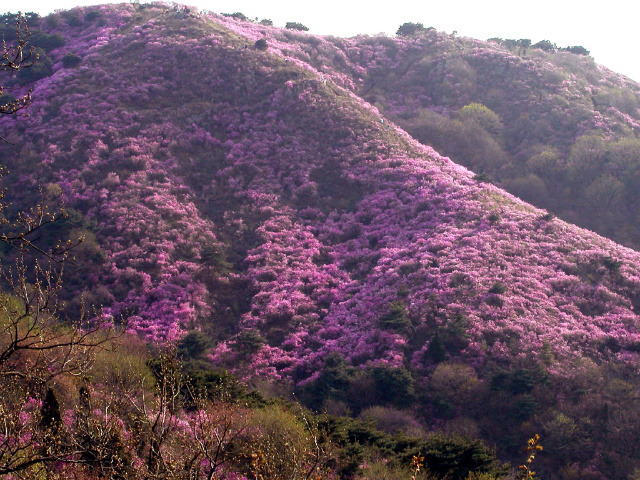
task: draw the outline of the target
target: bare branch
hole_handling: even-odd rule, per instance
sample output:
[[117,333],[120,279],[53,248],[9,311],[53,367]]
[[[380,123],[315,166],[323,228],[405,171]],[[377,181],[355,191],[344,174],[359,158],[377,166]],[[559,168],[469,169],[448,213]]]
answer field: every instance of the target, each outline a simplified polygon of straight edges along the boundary
[[[14,74],[22,69],[31,67],[38,58],[37,54],[34,47],[29,45],[30,32],[27,23],[26,17],[19,13],[16,23],[16,37],[14,42],[8,43],[3,35],[0,51],[0,71],[8,71]],[[0,102],[0,115],[14,115],[26,108],[32,103],[32,90],[30,89],[27,93],[11,100]],[[0,86],[0,99],[4,94],[4,87]],[[0,141],[9,143],[5,138],[0,135]]]

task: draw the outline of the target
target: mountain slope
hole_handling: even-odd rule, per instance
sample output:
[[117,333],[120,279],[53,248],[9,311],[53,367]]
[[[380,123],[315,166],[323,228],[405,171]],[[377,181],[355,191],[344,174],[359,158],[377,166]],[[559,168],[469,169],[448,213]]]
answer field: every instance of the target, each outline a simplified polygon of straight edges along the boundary
[[635,226],[638,220],[637,175],[640,147],[637,136],[640,123],[640,86],[635,82],[599,66],[578,47],[568,51],[557,50],[549,41],[542,48],[526,47],[526,41],[493,39],[487,42],[455,36],[429,29],[394,38],[361,36],[350,39],[313,36],[230,20],[226,20],[230,27],[253,39],[264,38],[272,48],[298,61],[310,64],[324,75],[376,105],[383,113],[422,142],[477,172],[488,174],[509,191],[570,221],[636,248],[640,243]]
[[[128,318],[128,326],[152,342],[172,341],[191,329],[201,329],[217,342],[210,359],[243,375],[282,378],[307,386],[321,381],[330,359],[337,354],[351,367],[408,370],[423,383],[446,361],[470,364],[490,386],[502,369],[539,369],[567,386],[593,364],[613,365],[632,372],[639,363],[640,254],[560,220],[489,184],[410,137],[347,87],[347,79],[330,72],[322,75],[313,67],[279,51],[256,49],[252,26],[178,7],[121,5],[72,10],[43,19],[41,31],[65,36],[66,44],[49,51],[53,74],[35,81],[29,118],[0,120],[13,145],[1,145],[2,161],[9,164],[11,186],[27,203],[39,182],[52,203],[62,198],[71,213],[67,225],[73,234],[90,232],[68,281],[66,314],[71,318],[79,301],[101,306],[116,319]],[[70,53],[82,58],[77,66],[63,61]],[[308,43],[324,41],[307,35]]]
[[[37,84],[30,118],[21,120],[22,142],[39,177],[59,185],[68,205],[97,223],[98,238],[109,259],[101,282],[112,282],[114,315],[134,308],[133,327],[149,334],[167,321],[162,337],[171,338],[173,329],[208,316],[207,296],[217,292],[203,280],[192,282],[203,273],[202,257],[230,254],[237,274],[250,282],[254,295],[250,309],[240,315],[241,326],[252,327],[262,322],[299,340],[290,330],[322,324],[317,342],[336,326],[353,328],[354,337],[340,336],[345,345],[378,345],[378,353],[353,356],[359,363],[384,357],[398,363],[406,341],[400,332],[381,329],[377,322],[390,302],[398,300],[399,286],[416,329],[460,314],[468,318],[474,339],[467,354],[483,357],[485,351],[505,349],[501,340],[482,346],[482,332],[522,324],[523,332],[510,332],[511,342],[537,349],[542,341],[551,341],[560,352],[592,347],[557,334],[560,326],[590,330],[589,343],[613,336],[625,346],[634,345],[635,337],[616,338],[636,320],[632,310],[638,258],[634,252],[555,220],[483,182],[386,124],[377,111],[338,86],[277,56],[254,49],[250,42],[235,37],[214,20],[152,6],[134,24],[129,8],[114,9],[109,26],[80,30],[85,38],[60,49],[59,57],[70,51],[84,57],[79,68],[62,68]],[[547,333],[528,323],[546,324]],[[21,172],[24,182],[34,179]]]

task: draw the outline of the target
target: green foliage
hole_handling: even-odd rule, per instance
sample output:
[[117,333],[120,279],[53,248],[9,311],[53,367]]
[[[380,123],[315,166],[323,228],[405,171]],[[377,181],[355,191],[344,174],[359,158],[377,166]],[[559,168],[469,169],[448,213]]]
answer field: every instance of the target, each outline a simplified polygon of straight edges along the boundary
[[82,62],[82,58],[81,57],[77,55],[72,53],[68,53],[63,57],[62,62],[64,67],[67,68],[72,68],[77,66]]
[[182,392],[188,407],[194,408],[195,404],[191,402],[194,399],[204,398],[213,401],[236,402],[242,401],[254,403],[259,398],[255,395],[251,396],[246,391],[245,387],[239,382],[237,378],[225,370],[217,369],[213,368],[209,362],[189,360],[184,363],[183,370],[185,380],[185,387]]
[[34,31],[29,38],[30,44],[37,48],[41,48],[45,52],[50,52],[50,51],[65,45],[65,41],[64,37],[60,34],[47,34],[41,31]]
[[[617,178],[624,183],[627,190],[627,195],[632,195],[635,189],[640,188],[640,139],[633,137],[626,137],[610,143],[606,143],[606,159],[608,162],[608,170],[616,173]],[[629,108],[635,108],[635,105],[629,105]]]
[[274,25],[272,20],[268,19],[263,19],[259,22],[261,25],[268,26],[272,26]]
[[542,178],[548,179],[551,177],[552,180],[561,179],[564,170],[562,163],[561,154],[559,150],[552,146],[541,146],[538,152],[530,157],[526,162],[526,166],[529,171]]
[[473,180],[475,180],[479,182],[491,183],[492,179],[490,175],[484,172],[480,172],[482,173],[478,173],[473,176]]
[[543,367],[538,366],[532,367],[520,367],[513,370],[500,370],[494,375],[491,381],[491,388],[495,390],[503,390],[515,394],[530,393],[536,385],[541,385],[547,382],[549,377]]
[[78,27],[82,26],[83,23],[78,14],[76,11],[64,11],[60,13],[62,17],[66,22],[69,27]]
[[417,271],[423,266],[419,263],[421,262],[412,261],[413,262],[408,262],[401,264],[398,268],[398,273],[402,275],[409,275]]
[[509,469],[497,459],[495,450],[488,447],[481,441],[455,436],[440,435],[436,434],[426,439],[417,451],[425,457],[425,466],[428,471],[439,477],[446,477],[451,479],[465,480],[472,472],[496,475],[505,475]]
[[381,317],[379,321],[379,324],[382,329],[393,330],[402,333],[406,333],[411,329],[412,325],[411,321],[410,321],[405,303],[401,300],[392,301],[388,306],[388,312]]
[[373,423],[378,430],[392,435],[402,433],[406,435],[419,437],[424,434],[424,430],[417,421],[413,412],[406,410],[399,410],[392,407],[374,406],[366,409],[361,412],[359,417],[365,421]]
[[191,331],[179,340],[177,346],[177,352],[179,357],[185,359],[198,359],[212,346],[210,340],[200,331]]
[[559,50],[566,51],[567,51],[573,54],[585,56],[587,56],[591,53],[587,49],[581,46],[569,46],[571,47],[562,48]]
[[16,28],[21,19],[26,20],[28,26],[32,29],[40,24],[41,18],[38,14],[31,12],[27,13],[22,16],[18,13],[12,13],[9,12],[0,14],[0,42],[4,36],[4,39],[8,42],[16,38]]
[[94,10],[89,12],[84,15],[84,20],[89,23],[102,17],[102,13],[96,10]]
[[479,103],[475,102],[462,107],[458,113],[458,117],[462,122],[475,124],[482,128],[494,136],[502,135],[504,127],[500,116],[487,107]]
[[353,371],[347,364],[343,357],[338,352],[331,352],[325,359],[323,368],[319,377],[316,381],[306,387],[300,392],[300,396],[306,404],[315,409],[319,409],[326,399],[332,399],[344,402],[348,400],[347,396],[348,390],[352,380]]
[[381,365],[373,368],[371,373],[375,383],[376,395],[377,402],[384,405],[406,406],[410,404],[414,398],[415,394],[414,381],[410,372],[404,367],[397,368]]
[[550,449],[564,455],[573,449],[582,433],[574,420],[562,413],[557,413],[554,417],[547,422],[545,426],[545,434],[546,442]]
[[506,189],[511,193],[532,203],[537,206],[544,206],[548,205],[551,195],[544,180],[540,176],[532,173],[513,178],[507,179],[502,182],[505,189]]
[[131,335],[123,335],[108,344],[96,353],[95,360],[95,368],[91,371],[89,376],[84,380],[90,384],[103,385],[108,389],[116,390],[120,388],[125,390],[132,389],[142,384],[152,385],[156,382],[149,365],[150,358],[146,347],[141,340]]
[[372,450],[376,448],[390,453],[389,444],[390,436],[376,429],[371,423],[346,417],[339,417],[327,415],[321,415],[318,419],[318,426],[331,443],[337,446],[337,468],[342,477],[350,478],[357,472],[361,463],[364,459],[365,450]]
[[251,355],[258,352],[266,342],[265,338],[256,330],[251,329],[249,330],[245,330],[236,335],[233,345],[234,350],[243,355]]
[[467,121],[456,119],[425,109],[405,124],[407,131],[423,143],[433,146],[436,150],[457,162],[477,172],[496,171],[507,162],[506,152],[500,142],[501,121],[491,110],[479,104],[471,104],[467,109],[461,112],[462,117]]
[[316,200],[316,205],[330,209],[337,209],[341,210],[354,211],[364,196],[364,186],[350,178],[339,163],[332,158],[310,171],[309,180],[317,183],[317,191],[319,199]]
[[[0,14],[0,26],[5,26],[10,27],[15,29],[21,18],[21,13],[16,13],[7,12]],[[23,14],[23,15],[29,25],[37,25],[40,20],[39,14],[31,12]]]
[[298,391],[299,397],[305,405],[317,410],[321,408],[328,402],[338,402],[356,413],[365,408],[375,405],[395,406],[401,408],[410,404],[415,398],[415,389],[413,377],[409,371],[403,367],[398,368],[385,365],[379,365],[365,369],[351,368],[344,359],[336,352],[331,352],[326,358],[320,375],[317,380],[306,385]]
[[499,476],[506,474],[508,470],[507,466],[499,462],[495,451],[485,445],[482,441],[445,434],[434,434],[421,438],[398,435],[394,436],[377,430],[372,424],[361,420],[323,415],[319,419],[319,427],[338,448],[337,454],[340,459],[348,458],[349,462],[342,460],[342,476],[352,475],[357,472],[358,465],[369,458],[386,458],[390,470],[409,466],[414,455],[424,456],[424,467],[430,474],[438,478],[449,478],[463,480],[472,472],[479,474],[484,473]]
[[255,42],[254,46],[257,50],[264,51],[266,51],[268,48],[268,44],[266,40],[267,39],[259,39]]
[[437,330],[430,342],[426,353],[428,358],[435,363],[439,363],[445,360],[446,356],[446,350],[444,344],[440,338],[440,334]]
[[548,40],[542,40],[533,45],[533,48],[537,48],[548,52],[555,52],[557,48],[557,46],[553,43]]
[[237,20],[243,21],[247,21],[249,20],[247,16],[240,12],[235,12],[233,13],[222,13],[222,15],[228,17],[233,18]]
[[521,55],[525,55],[528,49],[531,45],[531,40],[523,38],[524,39],[509,39],[495,38],[495,37],[487,40],[488,42],[492,42],[500,44],[508,49]]
[[307,31],[310,29],[304,25],[298,22],[287,22],[285,26],[286,29],[302,31]]
[[604,210],[608,211],[622,203],[624,199],[624,184],[616,177],[608,173],[604,173],[587,185],[583,190],[583,197],[587,206],[596,210]]
[[620,273],[620,269],[622,265],[621,261],[609,256],[606,256],[602,258],[602,263],[611,273],[615,275],[619,275]]
[[388,465],[388,462],[383,462],[379,461],[374,463],[370,462],[367,462],[362,473],[367,480],[387,480],[410,479],[414,479],[418,480],[427,479],[428,475],[423,471],[414,476],[414,471],[405,466]]
[[433,398],[435,404],[444,415],[450,415],[454,413],[458,413],[459,409],[469,409],[476,401],[481,384],[474,370],[470,367],[463,364],[445,362],[439,364],[429,378],[429,391]]
[[410,292],[407,286],[403,284],[398,287],[397,292],[398,297],[403,298],[405,298],[409,296]]
[[235,442],[237,446],[233,457],[233,464],[238,470],[253,478],[302,480],[311,472],[315,471],[314,464],[316,451],[313,447],[306,425],[298,417],[282,406],[275,405],[260,409],[252,410],[249,422],[250,428],[246,429]]
[[202,246],[200,256],[202,263],[207,266],[212,267],[220,273],[225,274],[229,272],[234,266],[228,261],[227,253],[222,245],[218,244],[206,244]]
[[51,75],[53,72],[53,62],[51,58],[47,56],[45,52],[40,48],[36,48],[35,52],[38,56],[38,60],[32,66],[20,70],[18,77],[22,80],[29,82],[33,82]]
[[463,349],[467,347],[469,340],[469,336],[467,332],[469,325],[468,319],[459,314],[455,316],[440,329],[440,333],[444,347],[447,351],[454,355],[459,354]]
[[499,42],[504,46],[511,50],[513,50],[517,49],[518,45],[518,41],[514,39],[499,39]]
[[407,36],[414,35],[418,33],[421,33],[427,30],[422,23],[416,23],[408,22],[401,25],[397,30],[396,35],[401,36]]
[[578,138],[572,147],[567,163],[568,175],[569,180],[573,182],[575,188],[584,188],[597,174],[605,161],[606,143],[602,135],[598,134],[588,134]]

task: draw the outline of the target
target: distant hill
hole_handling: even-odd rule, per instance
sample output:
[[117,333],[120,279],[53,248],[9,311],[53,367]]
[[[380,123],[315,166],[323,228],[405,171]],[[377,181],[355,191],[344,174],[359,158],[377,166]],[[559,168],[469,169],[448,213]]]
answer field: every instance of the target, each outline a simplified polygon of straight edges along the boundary
[[[10,144],[0,145],[0,156],[9,169],[8,183],[26,204],[40,185],[52,205],[64,200],[69,216],[55,236],[87,236],[67,277],[65,316],[73,321],[80,304],[99,306],[151,342],[172,341],[197,328],[215,342],[209,359],[247,379],[266,377],[294,385],[305,402],[319,409],[337,405],[357,411],[377,403],[412,409],[427,423],[498,442],[501,454],[518,458],[518,448],[535,427],[548,436],[548,478],[566,478],[589,471],[610,478],[626,478],[640,463],[622,444],[638,432],[635,391],[639,359],[640,254],[559,219],[484,181],[491,175],[520,195],[575,221],[602,223],[613,237],[637,245],[634,230],[616,223],[634,219],[638,85],[597,66],[587,56],[566,52],[551,53],[530,47],[516,52],[499,43],[457,38],[431,30],[403,37],[325,38],[178,7],[157,4],[104,6],[60,12],[34,22],[33,44],[42,46],[41,63],[17,77],[13,86],[34,87],[29,117],[0,120]],[[428,143],[479,173],[473,173],[420,142]]]

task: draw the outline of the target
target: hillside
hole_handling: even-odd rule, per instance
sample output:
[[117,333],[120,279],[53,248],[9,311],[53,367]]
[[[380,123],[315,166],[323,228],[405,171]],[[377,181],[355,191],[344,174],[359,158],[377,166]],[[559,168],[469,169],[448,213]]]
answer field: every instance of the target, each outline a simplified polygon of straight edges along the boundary
[[[407,134],[399,125],[419,130],[421,116],[455,112],[475,100],[496,111],[518,146],[495,145],[520,162],[543,141],[557,149],[573,149],[580,135],[597,129],[626,136],[637,128],[633,115],[585,101],[581,88],[598,91],[591,83],[568,86],[542,52],[523,59],[498,46],[430,32],[421,37],[328,39],[157,4],[106,6],[60,12],[39,21],[40,43],[48,44],[41,65],[14,80],[34,88],[28,117],[0,119],[0,128],[11,143],[0,145],[0,156],[11,172],[6,181],[22,206],[31,202],[39,184],[51,205],[63,201],[69,216],[52,238],[86,236],[66,274],[63,319],[75,321],[80,303],[103,307],[106,314],[152,343],[175,341],[191,330],[201,330],[213,343],[208,359],[250,382],[262,377],[280,381],[314,408],[358,412],[376,404],[410,409],[427,426],[482,437],[498,444],[500,454],[513,458],[533,428],[544,430],[551,448],[546,472],[554,479],[585,473],[623,479],[640,466],[627,439],[638,436],[635,389],[639,359],[640,253],[560,220],[496,187]],[[521,90],[522,110],[550,131],[537,133],[494,92],[466,92],[496,80],[478,78],[492,69],[465,70],[473,61],[513,65]],[[602,71],[603,89],[623,87],[634,92],[637,86]],[[457,65],[475,79],[459,87],[445,70]],[[415,78],[438,74],[444,79],[423,83],[439,90],[428,93]],[[590,60],[565,54],[556,61],[581,64]],[[447,54],[450,45],[461,46],[459,58]],[[427,60],[442,57],[440,72]],[[266,34],[267,49],[255,45]],[[562,99],[569,107],[556,112]]]
[[360,36],[352,39],[310,36],[305,33],[266,28],[260,25],[232,22],[230,27],[253,39],[265,37],[271,47],[292,58],[311,65],[324,75],[379,108],[381,112],[419,140],[477,173],[483,174],[511,192],[536,205],[548,209],[564,219],[595,231],[634,248],[640,246],[637,230],[637,169],[640,147],[637,137],[640,125],[640,88],[638,84],[596,64],[583,47],[559,48],[547,40],[531,46],[528,40],[491,39],[487,42],[447,34],[431,29],[403,29],[397,38]]

